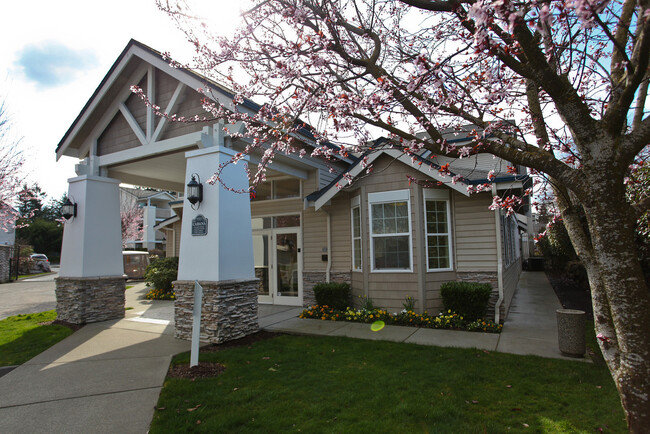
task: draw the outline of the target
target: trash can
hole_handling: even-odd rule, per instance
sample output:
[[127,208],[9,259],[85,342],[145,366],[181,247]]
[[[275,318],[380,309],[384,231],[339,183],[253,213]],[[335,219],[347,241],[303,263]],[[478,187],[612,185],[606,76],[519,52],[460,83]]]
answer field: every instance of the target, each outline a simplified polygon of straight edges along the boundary
[[556,312],[557,317],[558,337],[559,350],[563,355],[571,357],[583,357],[586,351],[586,341],[585,334],[586,314],[584,311],[571,309],[558,309]]

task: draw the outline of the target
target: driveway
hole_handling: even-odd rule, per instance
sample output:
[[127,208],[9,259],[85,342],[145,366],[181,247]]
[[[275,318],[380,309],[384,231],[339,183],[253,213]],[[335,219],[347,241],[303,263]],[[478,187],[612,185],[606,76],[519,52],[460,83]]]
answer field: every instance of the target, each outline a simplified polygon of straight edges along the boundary
[[15,315],[20,314],[40,312],[54,309],[56,307],[55,286],[54,280],[58,275],[58,267],[52,267],[54,273],[4,284],[0,284],[0,320]]

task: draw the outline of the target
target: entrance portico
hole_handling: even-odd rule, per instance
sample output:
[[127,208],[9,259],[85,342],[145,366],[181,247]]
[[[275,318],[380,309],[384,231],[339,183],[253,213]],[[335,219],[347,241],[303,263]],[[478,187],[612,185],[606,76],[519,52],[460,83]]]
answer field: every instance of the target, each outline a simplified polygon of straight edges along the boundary
[[[135,41],[131,41],[57,147],[57,157],[66,156],[80,158],[76,178],[70,179],[69,197],[77,206],[77,215],[65,223],[61,271],[57,285],[58,311],[61,318],[77,324],[124,317],[124,275],[122,259],[118,184],[123,183],[176,192],[182,199],[180,238],[178,245],[179,275],[174,287],[177,299],[175,305],[176,337],[189,338],[194,280],[199,281],[204,289],[202,341],[221,342],[257,331],[258,293],[260,302],[302,305],[302,183],[310,177],[317,184],[324,165],[305,161],[295,156],[277,156],[267,172],[272,187],[271,198],[280,198],[279,207],[252,219],[250,194],[230,191],[217,182],[213,185],[207,182],[215,172],[249,144],[230,133],[240,131],[240,125],[227,125],[217,120],[201,123],[174,122],[158,115],[129,90],[136,82],[151,101],[168,113],[182,113],[186,116],[202,114],[201,95],[192,89],[206,86],[205,79],[189,71],[170,68],[159,54]],[[260,161],[262,150],[251,154],[237,164],[226,164],[220,178],[227,187],[241,191],[248,190],[247,160],[254,164]],[[266,253],[272,274],[264,275],[255,260],[252,224],[262,223],[256,234],[267,236]],[[203,184],[203,201],[192,206],[183,193],[193,174]],[[233,96],[213,82],[211,97],[227,105]],[[192,227],[198,218],[204,222],[205,233],[193,232]],[[247,103],[238,109],[252,112],[256,108]],[[268,228],[263,225],[269,218],[272,223]]]

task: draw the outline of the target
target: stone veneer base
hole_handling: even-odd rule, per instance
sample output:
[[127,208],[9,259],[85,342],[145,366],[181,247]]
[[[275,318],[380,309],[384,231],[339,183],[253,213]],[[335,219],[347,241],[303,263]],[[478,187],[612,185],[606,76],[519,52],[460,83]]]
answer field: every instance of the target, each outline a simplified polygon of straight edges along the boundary
[[55,291],[57,302],[56,308],[58,320],[76,324],[82,324],[122,318],[125,316],[125,286],[126,276],[109,276],[105,277],[59,277],[55,279],[56,283]]
[[[492,287],[492,292],[489,299],[486,313],[486,317],[493,320],[495,317],[495,306],[499,296],[498,285],[498,272],[457,272],[457,280],[467,282],[489,283]],[[500,312],[501,323],[503,323],[505,319],[505,312],[504,305],[501,303]]]
[[[203,299],[201,317],[201,327],[200,338],[201,342],[220,343],[244,337],[259,331],[258,314],[258,279],[252,280],[237,280],[216,282],[212,281],[198,281],[203,289]],[[176,297],[174,310],[175,324],[175,338],[190,340],[192,333],[194,294],[194,281],[173,281]]]

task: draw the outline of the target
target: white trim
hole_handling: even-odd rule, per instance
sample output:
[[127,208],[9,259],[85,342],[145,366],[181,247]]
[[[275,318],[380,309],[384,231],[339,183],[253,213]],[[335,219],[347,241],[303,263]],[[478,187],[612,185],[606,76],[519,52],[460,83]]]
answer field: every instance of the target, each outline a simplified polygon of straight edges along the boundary
[[[350,229],[351,241],[351,259],[352,257],[351,270],[354,272],[361,272],[363,269],[363,260],[362,237],[362,219],[360,201],[360,196],[355,196],[351,201],[350,215],[351,223]],[[359,268],[355,267],[355,243],[354,245],[356,239],[358,239],[360,244],[360,249]],[[354,229],[355,224],[354,215],[354,209],[358,209],[359,234],[355,238]]]
[[[427,272],[436,272],[453,271],[454,267],[453,254],[452,230],[451,223],[451,202],[449,198],[449,191],[440,189],[424,189],[423,194],[424,204],[423,208],[424,216],[424,239],[426,251],[425,254],[426,268]],[[433,233],[430,235],[446,235],[448,238],[448,249],[449,267],[445,268],[429,268],[429,254],[428,236],[429,236],[427,220],[427,201],[432,201],[445,202],[447,218],[447,234]]]
[[[185,88],[185,84],[179,81],[173,94],[164,112],[168,114],[174,111],[181,95]],[[151,142],[156,142],[160,136],[163,131],[167,121],[167,117],[161,117],[155,130],[151,138]]]
[[62,144],[57,152],[57,160],[64,155],[79,157],[79,154],[68,154],[66,153],[71,141],[79,132],[102,99],[103,99],[113,83],[123,71],[133,57],[133,53],[127,53],[119,64],[118,64],[113,72],[102,88],[97,94],[77,122],[75,122],[75,126]]
[[143,146],[139,146],[121,151],[112,153],[106,155],[98,156],[98,165],[101,167],[124,163],[139,159],[169,152],[194,147],[201,139],[201,132],[196,132],[168,139],[158,142],[155,147]]
[[147,145],[147,140],[145,134],[140,127],[137,121],[129,110],[123,102],[119,104],[119,110],[126,120],[132,130],[142,145]]
[[[132,94],[130,87],[127,86],[119,92],[117,96],[113,100],[108,108],[103,113],[99,120],[95,124],[88,135],[84,143],[80,145],[77,156],[81,158],[88,152],[90,152],[92,141],[96,141],[103,133],[108,126],[119,112],[119,107],[120,103],[124,103]],[[125,81],[128,83],[139,83],[148,71],[145,65],[140,65]]]
[[[314,202],[315,210],[319,210],[321,207],[325,205],[338,193],[339,189],[335,187],[331,187],[333,188],[328,189],[325,193]],[[352,168],[349,173],[353,178],[360,174],[360,173],[366,169],[359,163]],[[367,164],[370,164],[376,160],[383,152],[377,152],[372,154],[368,157]],[[347,182],[342,179],[341,182]]]
[[[151,104],[155,104],[155,100],[157,99],[157,95],[155,95],[155,69],[156,69],[153,65],[149,65],[147,75],[147,94]],[[151,105],[147,105],[146,118],[146,139],[147,143],[151,142],[152,135],[154,131],[155,123],[155,115],[153,109]]]
[[[370,239],[370,271],[374,273],[408,273],[413,272],[413,259],[412,238],[411,215],[410,190],[407,189],[403,190],[398,190],[374,193],[368,193],[368,216],[369,226],[368,230]],[[409,268],[389,269],[375,269],[374,256],[374,244],[375,238],[382,238],[397,237],[407,236],[408,241],[409,263]],[[408,228],[407,232],[403,232],[390,234],[373,234],[372,223],[372,206],[377,204],[388,203],[393,203],[395,202],[406,202],[407,206],[407,216]]]
[[469,197],[469,194],[465,183],[460,181],[452,184],[452,177],[448,175],[443,175],[436,169],[422,162],[418,163],[418,160],[413,161],[410,156],[397,149],[390,149],[383,151],[388,155],[409,166],[417,170],[423,174],[437,181],[443,182],[445,186],[455,190]]

